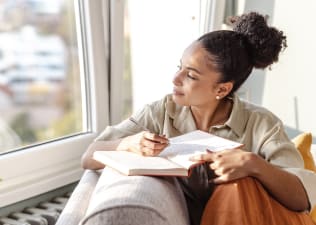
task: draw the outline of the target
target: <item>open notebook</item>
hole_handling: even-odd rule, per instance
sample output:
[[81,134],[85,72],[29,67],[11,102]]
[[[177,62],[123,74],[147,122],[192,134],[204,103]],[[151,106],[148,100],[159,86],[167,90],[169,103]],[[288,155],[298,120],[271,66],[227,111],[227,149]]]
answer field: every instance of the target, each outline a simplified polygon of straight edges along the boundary
[[99,161],[108,166],[113,168],[126,175],[141,175],[164,176],[189,176],[191,168],[202,162],[191,161],[189,157],[200,154],[207,153],[207,150],[216,152],[226,149],[233,149],[242,146],[242,144],[223,138],[198,130],[169,139],[170,145],[161,152],[159,156],[152,157],[139,155],[135,153],[124,151],[96,151],[93,156],[95,160]]

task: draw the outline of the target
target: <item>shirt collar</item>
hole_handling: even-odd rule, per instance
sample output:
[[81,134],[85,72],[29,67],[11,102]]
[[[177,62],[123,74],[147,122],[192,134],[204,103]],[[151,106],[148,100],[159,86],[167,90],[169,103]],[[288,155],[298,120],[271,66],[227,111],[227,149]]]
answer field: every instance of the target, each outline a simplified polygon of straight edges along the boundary
[[247,119],[249,116],[247,110],[245,110],[245,103],[239,99],[240,98],[236,95],[234,95],[232,99],[233,101],[233,106],[232,111],[229,118],[225,124],[231,128],[233,132],[237,134],[240,138],[242,136],[245,128],[246,127]]
[[[172,94],[167,97],[166,107],[166,111],[168,115],[173,121],[173,125],[178,131],[182,133],[186,133],[197,129],[190,108],[186,106],[180,106],[175,103],[172,99]],[[245,128],[248,116],[248,114],[244,107],[245,103],[239,99],[238,95],[234,95],[232,99],[233,101],[233,106],[232,111],[229,118],[225,124],[227,126],[231,128],[234,133],[239,136],[239,137],[243,135],[243,132]]]
[[173,118],[173,127],[179,131],[181,133],[185,133],[196,130],[197,129],[195,123],[195,122],[190,109],[188,106],[180,106],[175,103],[172,98],[172,94],[167,97],[166,107],[166,111],[168,115],[172,120]]

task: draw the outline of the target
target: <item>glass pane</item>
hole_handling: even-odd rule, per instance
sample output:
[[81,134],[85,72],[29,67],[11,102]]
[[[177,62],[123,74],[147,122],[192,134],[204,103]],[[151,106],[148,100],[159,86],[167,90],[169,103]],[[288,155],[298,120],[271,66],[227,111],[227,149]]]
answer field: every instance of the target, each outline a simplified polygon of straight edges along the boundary
[[[132,112],[137,110],[147,103],[160,99],[165,95],[172,92],[172,79],[177,69],[183,52],[188,45],[199,36],[199,23],[200,1],[192,0],[185,1],[181,0],[125,0],[125,23],[124,27],[125,41],[124,45],[125,55],[125,73],[124,75],[126,87],[122,88],[123,93],[125,100],[125,116]],[[132,88],[128,88],[128,84],[132,86]]]
[[0,153],[27,146],[82,132],[83,126],[80,83],[80,76],[75,24],[74,5],[73,0],[0,0],[0,7]]

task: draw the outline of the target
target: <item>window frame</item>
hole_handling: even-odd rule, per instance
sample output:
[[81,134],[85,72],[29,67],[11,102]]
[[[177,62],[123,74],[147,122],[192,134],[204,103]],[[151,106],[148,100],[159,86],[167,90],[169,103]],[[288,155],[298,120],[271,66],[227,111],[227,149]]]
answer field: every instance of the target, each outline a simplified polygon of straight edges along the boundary
[[109,4],[107,0],[95,1],[84,0],[80,1],[74,1],[76,4],[76,25],[77,29],[78,45],[83,47],[79,49],[81,72],[84,76],[81,83],[83,112],[83,117],[87,118],[87,126],[82,127],[88,131],[83,133],[25,148],[22,150],[11,152],[0,156],[0,207],[8,206],[12,204],[66,185],[75,182],[80,179],[83,171],[80,166],[80,160],[83,153],[87,147],[104,127],[109,123],[109,95],[108,91],[109,63]]

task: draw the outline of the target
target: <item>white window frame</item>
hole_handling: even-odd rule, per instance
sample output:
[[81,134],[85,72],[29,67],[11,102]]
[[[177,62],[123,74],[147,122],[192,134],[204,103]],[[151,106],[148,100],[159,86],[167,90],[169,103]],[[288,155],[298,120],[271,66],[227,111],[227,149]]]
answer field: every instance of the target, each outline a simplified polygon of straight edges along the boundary
[[225,10],[226,0],[200,0],[200,7],[201,5],[200,16],[201,20],[200,21],[200,34],[202,35],[208,32],[221,29],[222,27],[222,23],[224,15]]
[[[80,166],[80,160],[83,153],[97,135],[109,122],[108,66],[109,58],[109,53],[108,49],[109,43],[109,28],[108,24],[109,4],[107,0],[89,1],[91,0],[82,0],[83,8],[79,3],[75,8],[83,10],[83,15],[79,18],[85,18],[77,27],[77,31],[81,33],[83,38],[78,40],[79,46],[82,40],[85,44],[86,49],[79,50],[85,57],[79,61],[84,62],[85,67],[81,67],[85,73],[82,85],[82,94],[84,110],[83,116],[87,116],[88,121],[88,125],[87,129],[89,132],[73,136],[27,148],[0,156],[0,208],[32,197],[77,181],[81,176],[83,171]],[[78,29],[83,26],[85,30]],[[74,0],[77,4],[78,0]],[[87,81],[88,85],[84,85]]]
[[122,99],[123,99],[121,88],[123,82],[124,68],[124,8],[125,0],[110,0],[110,41],[111,39],[110,48],[110,65],[111,77],[109,85],[110,85],[110,122],[113,124],[119,123],[122,119],[123,103]]

